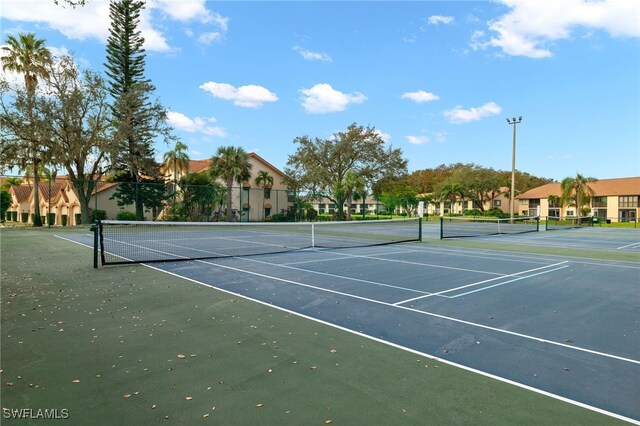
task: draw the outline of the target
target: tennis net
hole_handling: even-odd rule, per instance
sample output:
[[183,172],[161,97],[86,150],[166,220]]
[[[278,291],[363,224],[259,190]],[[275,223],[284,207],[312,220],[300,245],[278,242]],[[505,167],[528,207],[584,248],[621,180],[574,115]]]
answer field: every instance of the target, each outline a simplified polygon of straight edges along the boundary
[[98,236],[95,249],[103,265],[116,264],[139,263],[249,256],[284,252],[312,248],[343,248],[371,246],[421,240],[421,220],[417,218],[404,219],[338,222],[250,223],[148,222],[106,220],[99,223],[97,227]]
[[546,220],[545,229],[548,230],[558,230],[571,229],[583,227],[588,226],[593,226],[593,219],[591,216],[577,217],[568,217],[562,218],[560,217],[548,216]]
[[539,230],[539,217],[518,217],[513,219],[461,217],[440,217],[440,239],[449,238],[472,237],[506,234],[515,234],[531,232],[535,232]]

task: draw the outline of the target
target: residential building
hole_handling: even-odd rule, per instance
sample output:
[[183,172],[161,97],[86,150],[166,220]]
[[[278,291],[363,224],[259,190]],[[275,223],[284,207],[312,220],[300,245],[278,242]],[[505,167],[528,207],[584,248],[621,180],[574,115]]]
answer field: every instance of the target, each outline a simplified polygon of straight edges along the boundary
[[[293,196],[283,182],[285,174],[253,151],[247,154],[251,165],[251,177],[240,186],[232,188],[232,202],[233,220],[245,221],[262,221],[269,218],[273,214],[286,212],[289,206],[293,205]],[[207,172],[210,168],[210,159],[190,160],[188,173],[200,173]],[[266,171],[273,179],[273,184],[264,187],[256,185],[255,180],[261,171]],[[167,182],[174,182],[174,169],[164,167],[163,171]],[[185,175],[187,171],[176,170],[178,179]],[[220,179],[219,183],[226,186],[226,182]]]
[[[588,184],[595,194],[581,207],[590,209],[591,215],[596,216],[602,220],[608,220],[612,222],[625,222],[636,221],[640,212],[640,177],[631,177],[629,178],[603,179]],[[535,215],[538,210],[542,217],[548,216],[561,218],[570,217],[576,217],[581,215],[574,205],[566,205],[558,201],[562,194],[560,183],[550,183],[532,189],[516,197],[520,204],[520,215]],[[549,196],[554,196],[550,203]]]

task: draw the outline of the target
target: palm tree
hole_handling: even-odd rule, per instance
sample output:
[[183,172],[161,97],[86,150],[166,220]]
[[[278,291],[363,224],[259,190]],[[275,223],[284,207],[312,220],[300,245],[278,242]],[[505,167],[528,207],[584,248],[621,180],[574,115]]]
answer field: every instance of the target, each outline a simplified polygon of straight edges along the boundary
[[187,153],[184,151],[189,148],[183,143],[179,141],[175,145],[174,149],[167,152],[163,155],[163,163],[167,169],[173,168],[173,180],[174,184],[178,179],[177,176],[177,172],[180,171],[182,175],[188,173],[189,169],[189,165],[190,159]]
[[227,190],[227,221],[231,221],[232,215],[232,187],[235,180],[240,185],[249,179],[252,166],[249,160],[248,155],[244,149],[240,147],[228,146],[220,146],[215,154],[211,159],[211,164],[210,173],[214,179],[219,177],[226,182]]
[[267,197],[267,188],[269,188],[269,192],[274,181],[273,176],[270,175],[268,171],[260,170],[255,180],[255,184],[262,187],[264,195],[263,198],[263,220],[264,218],[264,207],[265,201]]
[[[8,35],[6,41],[7,45],[2,47],[4,55],[0,58],[3,70],[23,74],[28,98],[32,105],[38,81],[38,78],[44,78],[48,77],[47,65],[52,64],[52,56],[49,50],[45,46],[45,40],[36,38],[35,34],[30,33],[26,34],[19,34],[18,38],[12,35]],[[39,196],[38,190],[39,186],[39,178],[38,173],[34,173],[34,184],[35,188],[34,199],[35,209],[33,226],[42,226],[42,220],[40,215]],[[39,154],[40,144],[30,144],[27,157],[32,163],[34,169],[37,170],[40,162]]]
[[8,190],[12,187],[16,187],[21,185],[22,181],[22,179],[18,177],[10,177],[6,178],[0,189],[9,191]]
[[458,183],[452,182],[447,182],[443,185],[440,197],[442,201],[450,200],[450,214],[454,213],[453,212],[453,206],[458,197],[464,198],[464,189],[462,185]]
[[178,181],[177,172],[180,171],[184,175],[189,172],[189,165],[190,159],[188,155],[185,151],[188,147],[180,141],[177,141],[174,149],[167,152],[163,155],[163,162],[167,169],[173,168],[173,204],[172,208],[175,208],[176,203],[175,196],[176,198],[177,187],[176,182]]
[[351,219],[351,206],[354,198],[359,198],[359,194],[364,193],[365,184],[364,177],[358,174],[353,171],[348,171],[345,176],[342,184],[345,195],[345,199],[347,206],[347,220],[350,221]]
[[588,183],[597,182],[596,178],[582,176],[581,174],[577,173],[575,178],[573,177],[567,177],[561,181],[561,186],[562,194],[560,198],[561,202],[567,205],[576,205],[576,217],[581,217],[581,209],[583,205],[589,203],[591,198],[595,195],[595,193]]

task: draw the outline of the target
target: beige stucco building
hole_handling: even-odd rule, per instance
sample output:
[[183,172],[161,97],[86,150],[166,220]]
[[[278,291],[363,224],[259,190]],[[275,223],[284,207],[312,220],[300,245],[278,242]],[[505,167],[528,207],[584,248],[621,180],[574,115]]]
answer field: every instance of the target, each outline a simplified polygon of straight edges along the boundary
[[[234,220],[251,221],[261,221],[276,213],[284,212],[292,203],[291,194],[287,191],[287,187],[283,182],[284,174],[277,168],[255,153],[248,153],[249,159],[252,166],[250,179],[232,190],[232,208],[234,212]],[[72,182],[65,175],[50,181],[40,182],[38,186],[39,196],[39,211],[46,224],[51,217],[51,225],[62,226],[75,226],[81,224],[81,215],[80,198]],[[33,223],[33,213],[37,210],[34,203],[35,186],[30,179],[23,179],[23,183],[16,186],[10,186],[7,190],[10,196],[10,204],[7,209],[9,213],[3,218],[11,222]],[[96,188],[91,195],[89,205],[90,212],[97,210],[104,210],[108,219],[115,219],[120,211],[136,211],[133,205],[119,206],[113,197],[118,187],[119,183],[98,182]],[[190,161],[189,172],[194,173],[206,172],[210,166],[210,159]],[[261,171],[267,171],[273,179],[273,184],[265,187],[259,187],[254,180]],[[161,211],[154,215],[152,211],[145,209],[145,220],[159,220],[165,212]],[[173,182],[173,171],[164,169],[167,184]],[[180,178],[185,172],[179,172],[177,177]]]
[[[591,215],[596,216],[602,220],[608,220],[612,222],[624,222],[637,221],[640,211],[640,177],[632,177],[628,178],[602,179],[588,184],[594,193],[590,200],[581,207],[588,209]],[[539,210],[542,217],[577,217],[585,214],[578,212],[575,205],[563,205],[558,202],[549,202],[549,196],[560,197],[562,193],[560,183],[550,183],[530,190],[516,197],[520,205],[519,214],[528,215]]]

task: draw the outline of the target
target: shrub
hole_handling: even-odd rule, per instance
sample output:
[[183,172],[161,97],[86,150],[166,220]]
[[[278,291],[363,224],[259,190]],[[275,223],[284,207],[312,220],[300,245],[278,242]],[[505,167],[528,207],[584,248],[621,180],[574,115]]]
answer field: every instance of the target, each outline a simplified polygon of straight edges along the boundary
[[76,213],[75,216],[75,223],[76,225],[80,225],[82,222],[81,217],[82,217],[81,213]]
[[[136,220],[136,215],[134,212],[128,211],[121,211],[117,214],[116,219],[119,220],[123,220],[132,221]],[[168,217],[164,219],[170,221],[172,220],[174,221],[178,219],[168,218],[170,217]]]
[[306,212],[306,216],[307,220],[311,221],[315,221],[316,220],[318,216],[318,212],[315,209],[311,208],[307,208]]
[[505,218],[509,217],[509,214],[504,212],[500,209],[496,207],[494,207],[490,209],[485,211],[483,215],[484,216],[500,218]]
[[471,210],[464,210],[463,213],[464,216],[481,216],[484,214],[478,209],[473,209]]
[[27,223],[29,219],[29,213],[25,212],[21,213],[21,222],[23,223]]
[[107,219],[107,214],[105,210],[97,209],[92,212],[90,218],[90,222],[94,222],[98,220],[103,220]]
[[51,225],[55,225],[55,218],[56,214],[54,213],[48,213],[47,216],[47,224]]
[[68,218],[69,217],[65,214],[62,214],[61,217],[61,222],[62,226],[67,226]]
[[276,213],[276,214],[271,215],[271,221],[274,222],[283,222],[287,221],[287,219],[286,215],[280,213]]

